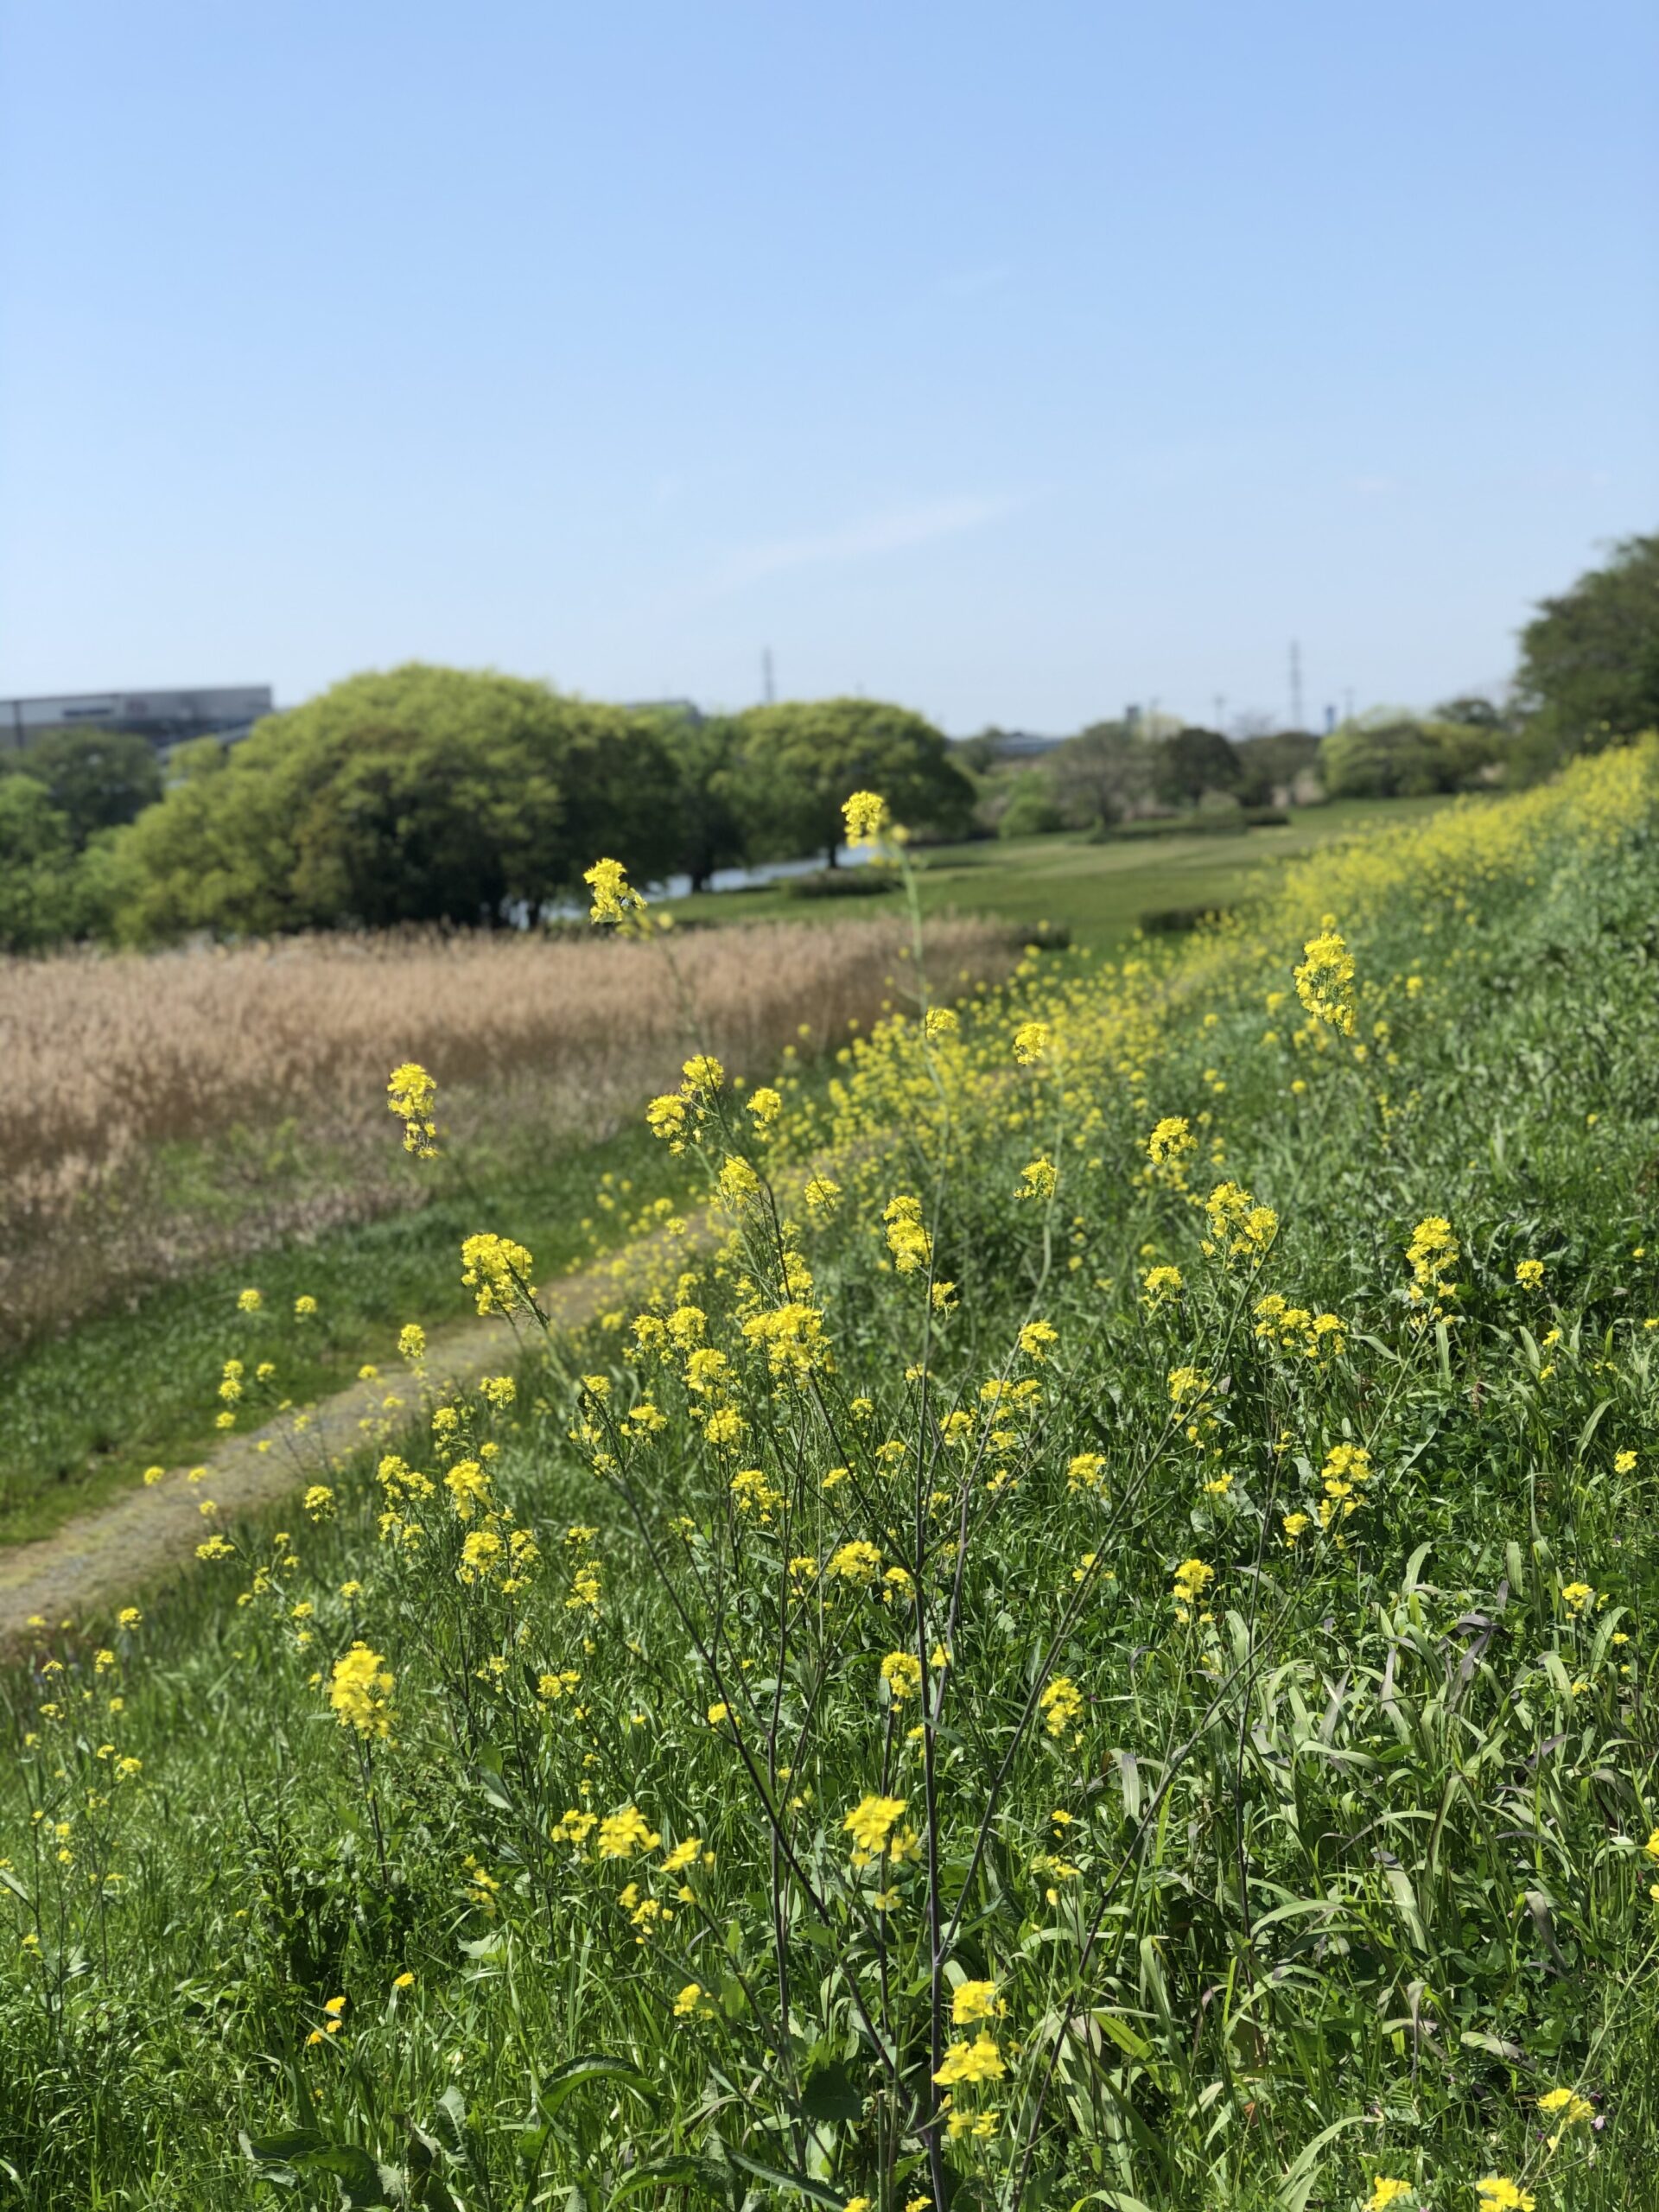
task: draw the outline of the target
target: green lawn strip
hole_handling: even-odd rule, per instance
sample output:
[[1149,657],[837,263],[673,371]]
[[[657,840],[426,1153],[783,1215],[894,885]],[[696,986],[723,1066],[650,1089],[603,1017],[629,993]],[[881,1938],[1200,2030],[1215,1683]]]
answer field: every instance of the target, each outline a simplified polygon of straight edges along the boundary
[[[1341,801],[1295,811],[1287,823],[1221,833],[1173,830],[1164,835],[1127,834],[1096,842],[1069,834],[930,849],[917,855],[924,911],[995,915],[1026,923],[1064,923],[1077,944],[1116,953],[1131,938],[1144,916],[1173,909],[1230,906],[1268,887],[1272,873],[1283,862],[1342,838],[1368,834],[1418,818],[1447,804],[1442,796],[1392,801]],[[802,899],[784,885],[689,897],[672,902],[671,910],[680,919],[705,922],[868,917],[899,905],[897,881],[887,896]]]
[[[348,1383],[365,1363],[395,1363],[397,1332],[408,1320],[435,1326],[471,1311],[472,1295],[460,1282],[459,1243],[479,1229],[495,1229],[529,1246],[543,1281],[620,1242],[631,1209],[658,1195],[691,1193],[683,1167],[635,1122],[607,1140],[553,1154],[537,1171],[490,1177],[464,1194],[452,1189],[418,1209],[272,1248],[143,1294],[132,1310],[104,1315],[27,1349],[0,1369],[0,1543],[39,1538],[138,1479],[146,1465],[172,1465],[207,1455],[216,1437],[217,1388],[226,1358],[275,1362],[283,1394],[302,1403]],[[633,1186],[612,1212],[595,1207],[595,1194],[606,1173]],[[238,1313],[238,1293],[251,1285],[261,1290],[263,1310],[252,1318]],[[320,1301],[315,1319],[296,1319],[293,1304],[303,1294]]]

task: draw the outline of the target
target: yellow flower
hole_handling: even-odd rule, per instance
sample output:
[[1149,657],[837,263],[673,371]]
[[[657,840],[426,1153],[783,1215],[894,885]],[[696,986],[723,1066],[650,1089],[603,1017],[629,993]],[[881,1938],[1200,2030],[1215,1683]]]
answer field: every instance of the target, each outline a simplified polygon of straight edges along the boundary
[[932,2076],[936,2084],[944,2087],[1002,2079],[1007,2071],[996,2041],[988,2032],[982,2031],[972,2043],[953,2042],[948,2048],[941,2065]]
[[714,1055],[696,1054],[683,1063],[683,1090],[686,1096],[711,1095],[721,1088],[725,1079],[725,1071],[721,1062]]
[[761,1085],[752,1092],[747,1103],[748,1110],[760,1126],[768,1125],[778,1118],[782,1111],[783,1101],[779,1093],[774,1089]]
[[1052,1196],[1057,1186],[1058,1176],[1053,1162],[1046,1155],[1039,1155],[1032,1160],[1021,1172],[1022,1187],[1014,1193],[1018,1198],[1032,1198],[1045,1201]]
[[318,1300],[311,1294],[301,1294],[294,1300],[294,1312],[296,1318],[304,1319],[315,1317],[319,1310]]
[[1083,1696],[1071,1679],[1060,1675],[1050,1681],[1039,1696],[1039,1706],[1044,1715],[1046,1729],[1051,1737],[1059,1738],[1080,1718],[1085,1709]]
[[706,1718],[709,1726],[717,1727],[727,1722],[730,1716],[728,1705],[721,1701],[716,1701],[709,1707]]
[[1304,1512],[1297,1511],[1282,1517],[1281,1525],[1287,1543],[1294,1546],[1301,1535],[1312,1525],[1310,1516]]
[[303,1498],[303,1509],[313,1521],[320,1522],[333,1516],[335,1502],[334,1491],[326,1484],[317,1484],[308,1487]]
[[1149,1135],[1147,1146],[1147,1156],[1153,1166],[1177,1177],[1181,1173],[1181,1162],[1196,1149],[1197,1141],[1185,1117],[1170,1116],[1160,1120]]
[[1543,1262],[1529,1257],[1516,1263],[1514,1279],[1524,1288],[1534,1289],[1541,1286],[1544,1272]]
[[1186,1605],[1196,1603],[1202,1596],[1207,1586],[1214,1578],[1215,1570],[1198,1558],[1189,1558],[1176,1570],[1172,1589],[1177,1599]]
[[118,1624],[122,1629],[130,1630],[135,1629],[140,1624],[143,1616],[138,1607],[130,1605],[120,1610],[118,1615]]
[[874,843],[892,819],[886,801],[879,795],[868,791],[858,791],[850,795],[842,806],[848,843],[855,848]]
[[1401,2199],[1411,2194],[1414,2185],[1404,2180],[1380,2176],[1375,2177],[1372,2192],[1364,2212],[1385,2212]]
[[247,1314],[260,1312],[263,1303],[262,1293],[257,1288],[244,1288],[238,1295],[237,1303],[238,1310]]
[[593,895],[589,920],[596,925],[616,927],[625,934],[635,932],[643,926],[646,904],[642,895],[627,883],[625,867],[613,859],[601,858],[582,874]]
[[1351,1037],[1355,1030],[1354,983],[1355,962],[1330,917],[1321,935],[1306,943],[1304,962],[1295,969],[1294,978],[1300,1001],[1309,1014]]
[[414,1986],[416,1977],[413,1972],[406,1970],[394,1977],[392,1986],[394,1989],[402,1990]]
[[1575,1581],[1564,1586],[1561,1592],[1562,1600],[1575,1618],[1581,1614],[1595,1594],[1592,1586],[1582,1581]]
[[462,1285],[476,1291],[476,1309],[480,1314],[511,1313],[522,1305],[530,1306],[532,1299],[530,1280],[534,1263],[529,1250],[512,1240],[490,1233],[480,1233],[466,1238],[461,1245]]
[[757,1196],[760,1189],[760,1180],[750,1163],[740,1155],[730,1155],[722,1163],[718,1179],[722,1196],[732,1206],[741,1206]]
[[[1540,2112],[1558,2118],[1560,2130],[1563,2132],[1568,2127],[1592,2120],[1594,2115],[1593,2104],[1571,2088],[1558,2087],[1540,2098],[1538,2101]],[[1560,2141],[1559,2133],[1551,2139],[1552,2148]]]
[[418,1063],[410,1062],[393,1069],[387,1085],[389,1109],[404,1122],[404,1148],[420,1159],[437,1157],[436,1132],[434,1113],[436,1085],[433,1077]]
[[389,1704],[395,1681],[383,1657],[359,1639],[334,1665],[327,1697],[340,1726],[353,1728],[365,1738],[387,1737],[394,1717]]
[[936,1041],[956,1034],[959,1028],[958,1015],[950,1007],[934,1007],[927,1009],[923,1020],[924,1035],[931,1041]]
[[1614,1471],[1622,1475],[1633,1471],[1637,1463],[1637,1454],[1633,1449],[1624,1449],[1616,1453],[1613,1463]]
[[915,1196],[901,1194],[893,1198],[884,1210],[883,1218],[887,1227],[887,1239],[897,1272],[903,1274],[925,1270],[931,1262],[931,1244],[923,1224],[921,1203]]
[[679,2018],[706,2018],[711,2014],[712,2008],[701,1985],[692,1981],[683,1987],[675,1999],[672,2010],[675,2017]]
[[1052,1033],[1048,1024],[1035,1020],[1020,1024],[1015,1030],[1014,1039],[1014,1056],[1017,1064],[1022,1065],[1034,1065],[1043,1058],[1051,1045]]
[[921,1662],[914,1654],[896,1649],[886,1656],[880,1664],[880,1679],[887,1685],[890,1700],[895,1705],[901,1704],[919,1692],[923,1676]]
[[855,1847],[861,1852],[873,1854],[881,1852],[894,1826],[906,1812],[906,1800],[868,1793],[844,1819],[843,1829],[852,1836]]
[[600,1822],[597,1848],[601,1857],[626,1859],[639,1852],[654,1849],[660,1844],[660,1836],[653,1831],[635,1806],[628,1804]]
[[1039,1362],[1046,1358],[1048,1347],[1058,1341],[1058,1332],[1051,1324],[1042,1319],[1026,1324],[1019,1332],[1019,1347],[1028,1357]]
[[1523,2190],[1508,2178],[1490,2175],[1477,2183],[1477,2190],[1480,2202],[1480,2212],[1535,2212],[1535,2200],[1532,2193]]
[[873,1584],[880,1568],[881,1556],[877,1547],[865,1540],[852,1540],[841,1546],[830,1560],[828,1573],[831,1575],[863,1586]]
[[1659,1826],[1652,1830],[1643,1847],[1644,1853],[1659,1863]]
[[997,2017],[1007,2007],[997,1999],[995,1982],[990,1980],[964,1981],[957,1986],[952,1998],[952,2021],[955,2025],[967,2025]]

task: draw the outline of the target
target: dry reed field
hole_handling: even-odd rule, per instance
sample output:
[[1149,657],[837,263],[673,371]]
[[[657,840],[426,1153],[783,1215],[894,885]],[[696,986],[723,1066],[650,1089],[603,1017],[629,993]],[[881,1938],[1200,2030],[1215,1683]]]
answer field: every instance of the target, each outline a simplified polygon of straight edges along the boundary
[[[448,1116],[475,1142],[530,1132],[543,1148],[605,1135],[652,1087],[661,1087],[693,1035],[736,1066],[758,1070],[791,1042],[808,1052],[879,1012],[904,948],[902,924],[861,920],[813,925],[772,924],[686,934],[671,951],[681,988],[667,990],[658,947],[486,933],[337,935],[141,956],[81,952],[0,963],[0,1107],[8,1131],[8,1168],[0,1208],[0,1339],[16,1344],[130,1287],[258,1243],[383,1211],[409,1196],[383,1109],[386,1069],[416,1058],[443,1083]],[[996,977],[1011,966],[1014,946],[1005,925],[961,919],[932,925],[929,954],[939,977]]]

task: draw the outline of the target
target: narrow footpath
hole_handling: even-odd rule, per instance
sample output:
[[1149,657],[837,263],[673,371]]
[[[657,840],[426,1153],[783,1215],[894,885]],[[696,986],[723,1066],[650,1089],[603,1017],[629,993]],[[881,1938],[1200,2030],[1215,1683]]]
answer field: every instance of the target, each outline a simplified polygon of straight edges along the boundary
[[[297,1497],[324,1464],[360,1449],[368,1435],[385,1428],[388,1379],[359,1382],[308,1408],[302,1465],[293,1454],[292,1414],[225,1442],[206,1459],[207,1476],[194,1486],[181,1468],[154,1485],[135,1489],[41,1538],[0,1551],[0,1659],[14,1655],[33,1638],[31,1625],[43,1622],[53,1630],[106,1615],[122,1605],[155,1598],[160,1586],[196,1567],[196,1548],[207,1532]],[[486,1375],[511,1370],[521,1349],[505,1319],[474,1318],[429,1339],[426,1366],[429,1386],[465,1387]],[[556,1329],[574,1331],[625,1294],[612,1260],[543,1288],[543,1303]],[[692,1224],[689,1243],[706,1243],[707,1226],[699,1217]],[[206,1497],[219,1509],[210,1524],[205,1524],[200,1506]],[[629,1257],[645,1257],[657,1239],[635,1246]]]

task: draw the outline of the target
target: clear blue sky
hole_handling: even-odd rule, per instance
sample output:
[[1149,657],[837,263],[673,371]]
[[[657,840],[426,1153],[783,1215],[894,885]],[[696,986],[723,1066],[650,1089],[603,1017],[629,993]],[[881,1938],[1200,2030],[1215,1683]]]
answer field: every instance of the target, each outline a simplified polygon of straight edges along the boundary
[[1153,697],[1185,715],[1286,710],[1287,643],[1300,639],[1308,703],[1432,699],[1503,677],[1530,601],[1570,580],[1611,537],[1659,525],[1659,14],[1649,0],[641,0],[0,1],[0,692],[264,680],[288,702],[353,670],[416,656],[543,676],[595,696],[747,703],[770,645],[785,696],[860,689],[912,702],[960,733],[991,721],[1055,732]]

